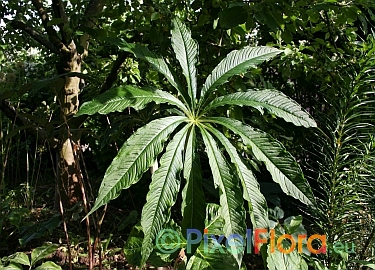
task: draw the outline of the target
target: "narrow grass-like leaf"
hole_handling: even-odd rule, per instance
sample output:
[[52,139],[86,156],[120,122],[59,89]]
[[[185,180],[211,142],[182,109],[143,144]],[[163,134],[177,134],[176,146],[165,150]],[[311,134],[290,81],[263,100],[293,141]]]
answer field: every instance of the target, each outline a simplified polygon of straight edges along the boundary
[[[196,142],[196,135],[195,126],[192,126],[188,139],[186,147],[184,163],[184,168],[183,172],[186,183],[184,188],[182,191],[182,196],[183,200],[181,206],[181,210],[183,217],[182,223],[181,225],[183,234],[186,238],[186,230],[193,228],[203,231],[204,227],[205,215],[205,196],[202,187],[202,175],[199,155],[197,151]],[[191,252],[194,253],[194,250]]]
[[173,20],[173,29],[171,30],[172,38],[172,46],[175,52],[177,58],[180,63],[184,75],[187,81],[188,87],[188,93],[190,97],[193,110],[195,106],[197,91],[196,66],[198,55],[198,45],[196,41],[191,38],[191,31],[177,18]]
[[238,50],[232,51],[216,66],[212,72],[207,78],[205,83],[202,89],[200,105],[205,101],[210,93],[216,89],[234,75],[236,75],[244,72],[251,67],[255,67],[259,64],[275,56],[281,52],[280,50],[270,47],[252,47],[248,46]]
[[142,213],[141,223],[144,233],[144,239],[142,245],[142,257],[141,266],[143,266],[152,252],[156,235],[163,229],[163,225],[170,219],[170,209],[176,201],[178,192],[180,188],[180,180],[178,176],[183,167],[183,153],[189,126],[187,125],[173,137],[172,141],[168,145],[165,152],[160,161],[160,168],[153,174],[150,189],[147,195],[147,201],[143,208]]
[[[232,173],[229,165],[220,151],[214,139],[207,131],[205,126],[201,125],[200,130],[205,144],[210,166],[214,180],[220,189],[220,197],[221,213],[225,221],[224,227],[223,231],[227,237],[230,235],[235,234],[239,235],[245,239],[245,212],[243,206],[243,200],[237,177]],[[239,265],[241,265],[243,254],[243,252],[240,252],[233,247],[232,251]]]
[[216,129],[209,125],[206,125],[207,130],[209,130],[221,143],[225,148],[230,157],[232,162],[236,167],[237,171],[236,171],[241,181],[243,188],[243,198],[249,202],[249,212],[254,228],[269,228],[268,210],[266,200],[263,195],[260,191],[259,185],[256,179],[251,170],[249,170],[240,157],[236,149],[230,141],[226,138],[224,134]]
[[314,204],[315,200],[310,187],[303,175],[300,167],[294,158],[286,150],[281,143],[277,141],[268,134],[244,124],[239,121],[232,119],[220,117],[208,117],[206,121],[219,124],[224,126],[241,136],[242,139],[245,144],[250,147],[254,155],[258,160],[263,161],[275,182],[279,184],[283,191],[288,195],[290,195],[308,205]]
[[97,97],[93,100],[83,104],[78,112],[75,116],[79,116],[85,114],[92,115],[96,113],[105,114],[116,111],[121,112],[127,108],[132,107],[137,110],[142,110],[149,102],[162,103],[168,103],[176,106],[186,113],[189,111],[182,102],[172,95],[165,91],[154,89],[141,89],[141,88],[129,85],[113,88]]
[[210,102],[207,107],[205,107],[202,114],[216,107],[227,105],[248,106],[256,108],[263,114],[263,110],[264,108],[277,116],[282,118],[286,121],[298,126],[311,127],[317,127],[316,122],[310,117],[308,113],[301,108],[301,106],[281,92],[273,89],[265,89],[256,91],[250,90],[246,92],[239,92],[219,97]]
[[169,134],[175,130],[175,128],[188,118],[180,116],[172,116],[155,120],[143,127],[138,129],[124,144],[117,155],[112,162],[106,172],[103,180],[101,184],[95,204],[89,214],[95,211],[100,207],[118,196],[121,190],[129,187],[133,184],[139,181],[142,175],[154,162],[156,157],[163,149],[163,144],[168,138]]

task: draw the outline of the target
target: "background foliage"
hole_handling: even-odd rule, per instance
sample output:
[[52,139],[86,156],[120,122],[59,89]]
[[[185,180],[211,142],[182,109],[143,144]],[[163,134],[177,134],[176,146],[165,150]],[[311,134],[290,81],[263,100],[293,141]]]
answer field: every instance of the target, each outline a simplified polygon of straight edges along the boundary
[[[239,141],[236,145],[245,161],[253,167],[262,192],[266,197],[271,219],[275,222],[275,226],[284,227],[286,217],[302,215],[304,227],[309,234],[325,233],[330,244],[336,241],[361,243],[354,254],[332,254],[303,257],[309,265],[317,269],[357,269],[361,265],[374,260],[373,137],[373,84],[375,7],[371,0],[349,1],[332,0],[310,1],[275,1],[271,0],[253,1],[198,0],[194,1],[115,1],[106,1],[95,24],[84,27],[85,9],[96,1],[70,1],[45,2],[46,10],[51,17],[50,26],[58,30],[62,22],[54,14],[52,3],[63,2],[68,20],[61,28],[76,41],[86,33],[90,36],[90,52],[83,62],[79,98],[81,103],[91,100],[111,87],[130,84],[142,86],[149,85],[171,92],[172,87],[158,72],[129,52],[120,51],[113,39],[121,38],[127,42],[141,44],[167,59],[168,63],[182,73],[171,49],[171,20],[176,15],[187,25],[200,47],[197,69],[200,75],[197,82],[200,86],[212,70],[229,52],[247,46],[269,45],[285,51],[281,56],[232,78],[225,86],[218,89],[218,95],[228,94],[254,87],[263,88],[274,87],[295,100],[313,116],[319,127],[314,133],[309,129],[299,128],[267,114],[263,115],[249,107],[218,107],[219,112],[267,132],[283,143],[301,165],[318,201],[318,208],[306,209],[293,199],[282,194],[280,188],[273,184],[266,168],[249,154]],[[87,253],[86,224],[77,222],[85,216],[84,206],[80,205],[67,211],[65,217],[70,244],[66,243],[62,216],[54,213],[56,154],[42,137],[42,130],[51,138],[56,137],[61,126],[59,104],[54,90],[58,85],[57,56],[51,53],[26,31],[15,27],[13,20],[21,22],[46,36],[45,31],[31,0],[0,2],[0,72],[1,128],[0,231],[0,254],[4,256],[33,249],[49,239],[62,244],[55,256],[55,261],[67,261],[67,248],[71,247],[71,257],[75,264],[89,263],[76,255]],[[159,117],[163,112],[159,104],[150,104],[141,110],[128,109],[122,114],[115,112],[105,115],[91,115],[79,128],[83,148],[81,164],[88,204],[92,206],[106,170],[122,145],[138,128]],[[118,254],[133,226],[139,220],[142,207],[145,203],[151,176],[148,172],[133,186],[109,204],[101,235],[102,256],[113,268],[114,254]],[[210,183],[209,160],[203,157],[201,161],[204,193],[208,202],[218,203],[218,193]],[[245,256],[245,263],[249,269],[260,267],[259,257]],[[175,206],[170,213],[178,224],[182,219]],[[9,103],[14,109],[14,114],[9,118]],[[281,208],[285,214],[276,214],[275,206]],[[100,221],[101,210],[95,222],[91,220],[91,225]],[[35,127],[41,128],[39,133],[31,131]],[[24,118],[30,123],[17,121]],[[183,200],[178,196],[177,205]]]

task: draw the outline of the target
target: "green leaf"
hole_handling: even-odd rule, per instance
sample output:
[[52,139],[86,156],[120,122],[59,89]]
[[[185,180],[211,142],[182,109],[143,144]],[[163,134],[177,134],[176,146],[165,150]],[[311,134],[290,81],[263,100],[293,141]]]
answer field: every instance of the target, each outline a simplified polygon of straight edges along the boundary
[[[188,270],[219,270],[240,269],[235,259],[231,253],[227,249],[223,248],[224,253],[219,252],[216,248],[214,241],[213,242],[210,237],[207,243],[205,248],[205,243],[201,241],[201,243],[195,254],[188,262],[186,268]],[[215,250],[217,252],[212,252]]]
[[178,192],[180,187],[180,180],[178,176],[183,167],[183,154],[186,138],[186,136],[189,129],[189,125],[186,125],[183,129],[176,134],[168,145],[165,152],[160,161],[160,166],[153,175],[149,191],[147,195],[147,201],[143,208],[142,213],[141,223],[144,233],[144,238],[142,246],[142,257],[141,266],[143,266],[151,253],[153,249],[153,242],[157,234],[162,230],[163,226],[170,218],[170,209],[176,201]]
[[310,117],[308,113],[303,110],[300,105],[279,91],[270,89],[254,91],[250,90],[246,92],[239,92],[219,97],[215,99],[205,107],[202,114],[216,107],[225,105],[250,106],[255,108],[263,114],[263,108],[267,109],[270,112],[281,118],[298,126],[311,127],[317,127],[316,122]]
[[220,117],[210,117],[204,119],[207,121],[225,126],[236,134],[240,135],[245,144],[250,147],[255,157],[260,161],[264,162],[274,181],[279,184],[283,191],[288,195],[290,195],[308,205],[314,204],[315,200],[310,187],[307,181],[303,176],[301,168],[289,152],[288,153],[282,144],[266,133],[255,129],[236,120]]
[[60,18],[54,18],[50,20],[47,24],[47,26],[58,25],[63,23],[63,20]]
[[196,100],[197,92],[197,81],[196,74],[197,76],[196,66],[198,55],[198,45],[196,41],[191,38],[191,33],[189,29],[178,19],[173,19],[173,29],[171,30],[172,38],[172,46],[176,55],[176,57],[180,63],[184,75],[187,81],[188,87],[188,93],[190,97],[191,101],[192,109],[194,109]]
[[14,262],[11,262],[9,265],[3,268],[2,269],[0,265],[0,269],[3,270],[1,269],[7,270],[23,270],[23,269],[22,265]]
[[[164,266],[167,264],[171,264],[176,258],[180,250],[186,246],[186,240],[185,242],[181,233],[181,229],[171,218],[162,228],[168,230],[163,232],[158,236],[161,238],[156,239],[154,249],[149,258],[148,257],[148,262],[155,267]],[[163,250],[167,251],[169,252],[163,252]],[[167,235],[167,237],[162,237]]]
[[51,261],[47,261],[49,262],[46,262],[41,265],[34,270],[61,270],[62,268],[58,265]]
[[[270,248],[268,245],[268,251],[269,253],[267,259],[267,269],[272,270],[308,270],[308,266],[304,259],[302,257],[296,250],[296,247],[291,253],[287,254],[280,252],[276,247],[274,252],[270,252]],[[283,247],[286,249],[289,247]],[[284,240],[283,243],[285,242]]]
[[[202,187],[202,175],[199,155],[197,151],[196,140],[197,140],[196,135],[195,127],[192,126],[188,139],[185,153],[183,173],[186,180],[186,184],[182,192],[181,212],[183,216],[182,224],[181,225],[183,233],[186,239],[186,236],[187,229],[195,228],[202,232],[204,228],[205,214],[205,196]],[[194,253],[196,249],[192,249],[192,253]]]
[[285,229],[288,234],[292,234],[296,232],[297,229],[301,226],[302,226],[302,221],[303,219],[301,215],[297,215],[299,216],[294,216],[288,217],[288,218],[284,220],[284,225]]
[[[237,178],[233,174],[228,164],[213,138],[206,130],[206,126],[200,126],[200,130],[205,144],[209,161],[215,184],[220,187],[220,196],[221,214],[225,222],[223,230],[225,235],[227,237],[233,234],[239,235],[245,239],[245,234],[246,230],[245,223],[245,212],[243,206],[243,201]],[[233,247],[232,251],[239,265],[241,265],[243,254],[243,252],[240,252]]]
[[207,78],[203,87],[201,96],[204,98],[200,100],[200,105],[204,105],[202,103],[206,98],[207,100],[209,94],[216,89],[234,75],[236,75],[244,72],[251,67],[255,67],[259,64],[275,56],[281,52],[280,50],[270,47],[266,47],[262,46],[258,47],[252,47],[248,46],[238,50],[232,51],[216,66],[212,72]]
[[9,258],[11,262],[18,263],[24,265],[30,266],[29,257],[24,253],[22,252],[18,252],[10,256],[9,257]]
[[143,238],[144,236],[142,228],[140,225],[135,225],[132,229],[126,242],[124,246],[124,252],[127,262],[131,265],[136,266],[134,265],[139,265],[141,261],[142,255],[141,256]]
[[136,210],[132,210],[126,218],[118,225],[117,230],[118,231],[120,231],[124,229],[129,225],[134,224],[138,221],[138,212]]
[[186,102],[189,100],[186,92],[183,87],[181,82],[176,74],[169,66],[164,59],[155,53],[150,51],[147,47],[136,44],[130,44],[124,41],[117,39],[106,39],[110,42],[117,45],[122,50],[133,53],[136,57],[145,60],[151,64],[156,70],[164,75],[173,87],[175,87],[182,96]]
[[210,126],[205,126],[212,134],[216,136],[221,143],[225,148],[230,157],[233,164],[235,165],[237,174],[241,181],[243,188],[243,198],[249,202],[249,212],[254,228],[269,228],[268,210],[266,200],[263,195],[260,191],[259,185],[256,179],[251,170],[248,169],[239,155],[236,149],[232,144],[225,136],[224,134],[220,132],[216,129]]
[[229,29],[244,23],[247,21],[248,17],[248,11],[245,6],[232,6],[234,7],[227,8],[222,11],[219,15],[219,20],[220,26],[224,29]]
[[93,100],[83,104],[78,112],[75,116],[79,116],[85,114],[92,115],[96,113],[105,114],[116,111],[121,112],[127,108],[132,107],[138,110],[143,109],[147,104],[151,102],[162,103],[168,103],[174,105],[178,107],[186,113],[189,111],[184,104],[179,100],[175,97],[167,92],[159,90],[153,89],[143,89],[130,85],[126,85],[110,89],[110,90],[100,95]]
[[371,269],[375,269],[375,263],[361,260],[354,260],[354,261],[363,265]]
[[207,203],[206,206],[206,214],[205,225],[205,229],[207,229],[209,235],[222,235],[223,233],[224,222],[225,222],[221,214],[221,206],[213,203]]
[[57,250],[58,246],[57,244],[44,244],[43,246],[35,248],[32,252],[31,255],[31,265],[33,266],[37,262],[40,260],[45,258],[53,253]]
[[106,172],[100,187],[99,192],[95,204],[89,214],[91,214],[99,208],[118,196],[121,190],[129,187],[134,183],[138,182],[143,173],[154,163],[156,157],[163,149],[163,144],[167,139],[170,133],[174,131],[181,123],[187,119],[186,117],[178,116],[173,116],[155,120],[143,127],[138,129],[124,144],[117,155],[112,162]]

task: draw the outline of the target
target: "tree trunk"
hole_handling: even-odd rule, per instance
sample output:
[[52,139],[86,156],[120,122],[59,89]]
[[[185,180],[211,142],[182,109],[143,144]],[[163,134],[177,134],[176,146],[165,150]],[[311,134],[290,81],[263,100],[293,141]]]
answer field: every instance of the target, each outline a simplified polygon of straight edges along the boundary
[[[70,208],[80,201],[82,201],[82,192],[80,186],[80,181],[82,178],[82,174],[79,162],[80,146],[80,132],[76,131],[78,127],[71,126],[70,120],[78,110],[79,105],[79,101],[78,97],[80,89],[80,78],[65,76],[61,84],[57,89],[57,95],[61,110],[60,115],[61,123],[60,125],[57,152],[58,150],[57,161],[58,168],[57,178],[58,194],[54,197],[58,200],[60,195],[62,203],[65,208]],[[81,55],[77,52],[75,43],[72,41],[68,47],[69,51],[64,51],[61,55],[60,61],[57,65],[58,74],[65,74],[71,72],[81,73]],[[55,200],[55,208],[57,202],[59,202]]]
[[[52,146],[57,148],[57,184],[55,200],[55,207],[58,206],[60,196],[64,207],[70,208],[77,202],[83,199],[81,188],[82,175],[79,162],[80,144],[80,135],[78,126],[73,126],[71,119],[78,110],[79,104],[78,96],[80,91],[80,78],[76,77],[62,76],[58,83],[53,86],[61,109],[60,116],[61,121],[59,126],[58,137],[50,140]],[[74,72],[81,73],[81,68],[82,58],[88,55],[88,50],[90,35],[86,32],[78,39],[83,51],[80,55],[77,51],[76,45],[73,40],[70,26],[69,19],[65,11],[66,5],[65,1],[59,0],[48,1],[51,5],[53,13],[53,19],[61,20],[57,27],[51,23],[50,16],[47,9],[44,6],[43,0],[30,0],[39,16],[43,27],[47,36],[43,35],[34,29],[30,24],[19,21],[17,19],[11,20],[4,18],[5,22],[10,24],[14,28],[22,31],[28,34],[36,41],[60,58],[56,66],[59,75]],[[90,29],[94,28],[99,15],[102,11],[106,2],[103,0],[90,0],[83,14],[79,14],[83,17],[80,27]],[[16,111],[8,102],[3,100],[0,104],[0,109],[7,113],[11,118],[24,125],[28,125],[31,121],[20,116],[18,116]],[[125,58],[124,54],[119,60],[110,75],[110,78],[116,78],[117,71],[121,64]],[[36,127],[28,129],[37,134],[43,128]],[[111,85],[111,80],[106,80],[106,84],[101,88],[104,90]],[[42,133],[49,138],[48,134]],[[73,30],[80,30],[78,27]]]

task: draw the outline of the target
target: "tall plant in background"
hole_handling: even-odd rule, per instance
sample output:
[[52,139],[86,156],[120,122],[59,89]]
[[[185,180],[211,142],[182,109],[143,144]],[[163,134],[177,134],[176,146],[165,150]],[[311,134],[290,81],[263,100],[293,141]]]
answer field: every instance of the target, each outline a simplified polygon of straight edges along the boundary
[[359,269],[361,264],[369,264],[363,261],[374,261],[370,249],[374,247],[375,235],[375,219],[373,214],[375,209],[374,191],[375,187],[374,138],[374,123],[375,95],[373,83],[375,78],[374,68],[375,62],[375,48],[374,38],[370,37],[368,41],[363,43],[358,53],[356,62],[348,68],[333,78],[327,96],[327,104],[332,104],[320,118],[323,128],[317,133],[314,153],[309,160],[309,167],[314,170],[318,169],[318,181],[320,185],[320,198],[318,202],[318,211],[312,211],[320,228],[325,235],[332,251],[332,245],[336,242],[347,243],[349,248],[338,253],[330,252],[320,258],[320,261],[313,261],[316,269],[355,269]]
[[[154,68],[164,75],[177,92],[177,97],[167,92],[149,87],[140,88],[128,85],[115,88],[82,105],[77,115],[98,113],[105,114],[116,111],[120,112],[131,106],[138,110],[144,108],[149,102],[168,103],[174,106],[175,115],[164,115],[140,128],[127,140],[106,172],[95,203],[90,213],[117,197],[122,189],[128,188],[139,180],[142,175],[155,161],[164,148],[164,143],[173,132],[173,137],[168,143],[160,161],[160,166],[153,175],[146,203],[143,208],[141,223],[144,234],[141,265],[145,263],[152,251],[155,238],[170,218],[170,210],[176,201],[181,183],[180,172],[186,181],[182,194],[183,199],[181,211],[183,215],[182,228],[183,233],[187,228],[196,228],[203,231],[205,216],[205,201],[203,192],[198,141],[202,138],[209,161],[215,185],[220,191],[221,217],[225,220],[223,230],[226,236],[233,234],[245,236],[245,222],[244,199],[249,203],[250,215],[254,228],[268,228],[269,224],[266,201],[252,172],[230,140],[237,137],[251,150],[256,159],[265,163],[275,182],[279,184],[284,192],[306,204],[313,204],[314,200],[309,186],[295,160],[280,143],[264,132],[239,121],[228,117],[219,117],[215,111],[217,107],[226,105],[254,107],[262,113],[264,109],[279,117],[298,126],[315,127],[316,123],[309,116],[298,104],[277,90],[271,89],[255,89],[215,97],[214,92],[231,77],[274,57],[282,51],[268,47],[247,47],[230,53],[218,64],[207,78],[202,88],[198,89],[197,80],[198,43],[191,38],[191,33],[183,23],[176,19],[173,21],[172,38],[172,46],[186,79],[187,88],[166,61],[143,46],[117,41],[119,47],[152,64]],[[243,253],[235,254],[237,266],[241,264]],[[230,136],[223,132],[223,127],[230,131]]]

